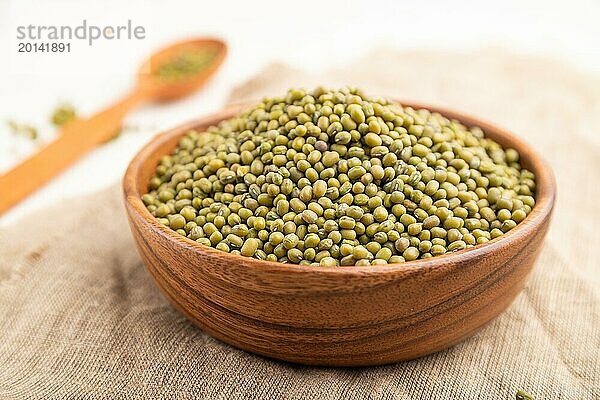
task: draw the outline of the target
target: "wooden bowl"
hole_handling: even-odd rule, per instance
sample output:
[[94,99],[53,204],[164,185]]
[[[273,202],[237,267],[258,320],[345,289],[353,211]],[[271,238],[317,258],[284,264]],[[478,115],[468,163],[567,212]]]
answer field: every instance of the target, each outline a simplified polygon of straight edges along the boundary
[[273,358],[310,365],[345,366],[377,365],[415,358],[444,349],[468,337],[506,308],[521,290],[542,246],[555,200],[555,182],[547,165],[528,145],[501,128],[465,115],[437,108],[402,102],[415,108],[427,108],[468,125],[478,125],[491,138],[520,152],[523,165],[535,173],[537,181],[536,205],[527,218],[506,234],[487,243],[446,255],[394,265],[338,268],[313,267],[270,262],[234,255],[201,245],[161,225],[146,209],[140,198],[147,190],[147,185],[161,156],[171,152],[183,134],[193,128],[201,130],[240,111],[241,106],[233,107],[161,134],[144,147],[131,162],[124,177],[124,195],[130,226],[140,254],[149,272],[168,299],[195,324],[212,336],[241,349]]

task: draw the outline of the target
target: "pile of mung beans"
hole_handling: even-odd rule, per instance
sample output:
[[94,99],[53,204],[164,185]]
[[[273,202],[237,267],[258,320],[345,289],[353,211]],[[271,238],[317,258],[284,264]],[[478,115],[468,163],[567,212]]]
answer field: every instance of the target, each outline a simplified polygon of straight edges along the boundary
[[535,175],[520,165],[518,152],[488,139],[480,128],[467,126],[424,109],[413,109],[385,99],[365,96],[359,89],[331,90],[319,87],[312,91],[292,88],[285,96],[269,98],[203,132],[191,131],[183,136],[173,153],[162,157],[142,199],[148,209],[161,223],[187,238],[222,251],[269,261],[326,267],[380,265],[427,258],[471,247],[499,237],[523,221],[534,206]]
[[159,67],[155,73],[157,77],[166,80],[177,80],[186,78],[199,72],[210,65],[215,58],[217,54],[216,50],[208,48],[201,48],[184,51],[176,57],[167,62]]

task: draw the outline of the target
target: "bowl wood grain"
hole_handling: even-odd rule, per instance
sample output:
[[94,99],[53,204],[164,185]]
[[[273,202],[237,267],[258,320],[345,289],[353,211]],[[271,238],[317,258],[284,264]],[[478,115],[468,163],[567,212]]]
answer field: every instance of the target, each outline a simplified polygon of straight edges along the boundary
[[181,136],[191,129],[203,129],[235,114],[243,106],[232,106],[212,115],[162,133],[145,146],[130,163],[123,181],[125,202],[130,225],[138,250],[149,272],[166,297],[195,324],[212,336],[241,349],[273,358],[310,365],[345,366],[377,365],[415,358],[444,349],[468,337],[505,309],[522,289],[542,246],[555,200],[555,181],[546,163],[526,144],[502,128],[466,115],[434,107],[400,102],[407,106],[428,109],[471,126],[480,126],[488,136],[502,145],[518,149],[523,165],[537,174],[536,206],[523,222],[506,234],[487,243],[453,253],[422,260],[384,266],[325,268],[268,262],[222,252],[199,244],[161,225],[146,209],[141,200],[160,157],[173,151]]

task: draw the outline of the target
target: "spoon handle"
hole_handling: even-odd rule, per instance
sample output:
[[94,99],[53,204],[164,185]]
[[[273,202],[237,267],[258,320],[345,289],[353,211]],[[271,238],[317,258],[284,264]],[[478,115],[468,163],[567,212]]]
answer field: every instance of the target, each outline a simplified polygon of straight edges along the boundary
[[53,178],[90,150],[114,137],[118,133],[124,117],[128,111],[143,99],[141,93],[136,91],[128,95],[112,106],[87,119],[75,120],[65,125],[59,133],[58,138],[27,159],[4,174],[0,176],[0,215]]

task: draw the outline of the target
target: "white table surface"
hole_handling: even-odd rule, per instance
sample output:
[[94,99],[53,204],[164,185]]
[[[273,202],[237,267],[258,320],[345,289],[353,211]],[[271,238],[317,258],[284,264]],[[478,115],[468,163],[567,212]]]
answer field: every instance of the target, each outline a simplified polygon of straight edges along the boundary
[[[118,181],[134,153],[157,132],[218,109],[223,105],[231,88],[247,79],[270,62],[279,61],[301,69],[318,70],[346,65],[375,47],[386,46],[406,50],[421,48],[463,51],[492,46],[501,47],[517,53],[535,54],[565,60],[583,71],[600,73],[600,2],[591,0],[575,0],[554,5],[546,1],[506,1],[492,4],[473,1],[436,2],[364,1],[219,1],[66,1],[0,0],[0,173],[54,137],[54,130],[47,120],[51,110],[62,101],[72,102],[82,114],[90,114],[109,104],[131,88],[136,67],[151,51],[172,41],[188,37],[209,35],[224,38],[230,46],[230,53],[222,70],[202,91],[181,101],[162,105],[150,104],[137,109],[126,118],[126,125],[136,126],[138,131],[128,133],[88,154],[67,171],[0,218],[0,226],[6,226],[27,213],[63,199],[98,190]],[[16,27],[20,25],[78,25],[85,18],[89,24],[118,25],[131,21],[146,28],[147,38],[138,41],[96,42],[91,46],[78,41],[70,54],[17,54]],[[36,143],[10,135],[4,123],[8,118],[30,123],[40,127],[41,139]]]

